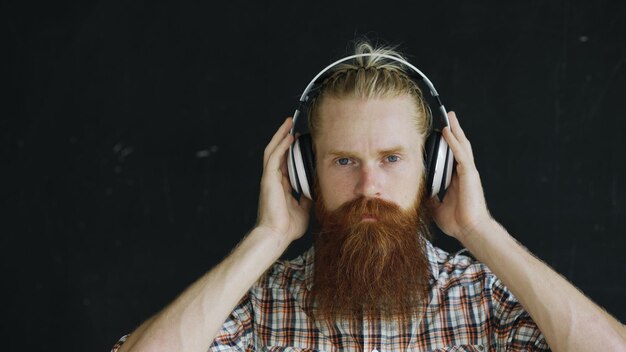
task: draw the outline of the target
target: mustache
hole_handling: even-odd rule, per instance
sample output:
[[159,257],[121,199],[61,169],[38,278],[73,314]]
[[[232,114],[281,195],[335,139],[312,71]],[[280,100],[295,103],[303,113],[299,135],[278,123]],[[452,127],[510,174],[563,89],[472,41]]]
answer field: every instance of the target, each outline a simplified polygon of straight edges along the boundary
[[[378,227],[392,224],[398,226],[406,226],[411,224],[413,220],[417,220],[419,213],[415,205],[410,208],[405,210],[401,209],[399,205],[393,202],[378,198],[369,198],[360,196],[343,204],[335,210],[328,212],[324,209],[317,209],[316,213],[319,221],[325,223],[327,229],[322,229],[321,233],[337,229],[339,227],[348,230],[363,226]],[[370,221],[363,221],[365,219]]]

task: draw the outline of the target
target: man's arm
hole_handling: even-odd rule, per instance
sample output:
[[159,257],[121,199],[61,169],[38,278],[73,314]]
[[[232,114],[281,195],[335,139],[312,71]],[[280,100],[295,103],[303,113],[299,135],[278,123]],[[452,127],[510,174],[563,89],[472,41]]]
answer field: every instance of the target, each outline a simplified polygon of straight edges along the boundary
[[228,257],[189,287],[167,307],[136,329],[118,351],[206,351],[225,320],[242,297],[259,277],[277,260],[291,242],[301,236],[306,230],[311,202],[303,198],[299,204],[292,196],[285,161],[285,154],[294,137],[288,133],[292,123],[292,119],[287,119],[276,133],[266,148],[264,154],[264,169],[261,185],[257,225],[234,250]]
[[457,166],[453,181],[443,202],[432,201],[435,221],[445,233],[456,238],[480,260],[486,264],[517,298],[533,319],[545,337],[551,349],[555,351],[626,351],[626,328],[601,308],[595,304],[565,279],[517,243],[489,214],[485,202],[479,175],[474,163],[471,146],[463,132],[454,113],[449,113],[451,128],[444,129],[444,136],[451,148],[457,161]]

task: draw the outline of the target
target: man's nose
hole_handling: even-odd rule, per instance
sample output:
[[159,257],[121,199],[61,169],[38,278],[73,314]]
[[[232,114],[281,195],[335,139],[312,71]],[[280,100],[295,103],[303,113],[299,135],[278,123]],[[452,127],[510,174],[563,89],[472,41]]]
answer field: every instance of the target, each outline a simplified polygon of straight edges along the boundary
[[358,196],[364,196],[368,198],[377,198],[381,196],[382,188],[381,190],[382,182],[382,172],[374,165],[368,165],[366,164],[361,167],[359,171],[359,179],[356,187],[355,192]]

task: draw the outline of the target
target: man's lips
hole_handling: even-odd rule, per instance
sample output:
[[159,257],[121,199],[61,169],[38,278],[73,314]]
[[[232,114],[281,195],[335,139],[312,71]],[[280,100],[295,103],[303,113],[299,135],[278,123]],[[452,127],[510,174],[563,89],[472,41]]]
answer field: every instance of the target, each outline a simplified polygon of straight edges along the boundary
[[378,220],[377,217],[371,214],[364,214],[363,216],[362,214],[361,220],[367,222],[373,222]]

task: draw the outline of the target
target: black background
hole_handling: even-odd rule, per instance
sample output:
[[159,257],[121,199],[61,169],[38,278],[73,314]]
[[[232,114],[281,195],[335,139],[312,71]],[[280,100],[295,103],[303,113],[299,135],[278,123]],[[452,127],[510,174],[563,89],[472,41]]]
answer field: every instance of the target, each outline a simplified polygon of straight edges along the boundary
[[[325,65],[345,54],[349,41],[362,35],[398,45],[431,78],[449,110],[455,110],[473,146],[491,212],[517,239],[620,320],[626,321],[626,286],[624,268],[626,197],[625,177],[626,5],[623,1],[560,1],[300,2],[164,2],[132,1],[69,2],[2,2],[3,91],[0,125],[2,140],[2,234],[2,346],[38,350],[108,350],[114,342],[171,301],[188,285],[222,259],[255,222],[263,148],[284,118],[292,113],[303,87]],[[293,257],[310,245],[309,236],[293,244],[284,256]],[[460,249],[459,244],[440,234],[435,243],[449,251]]]

